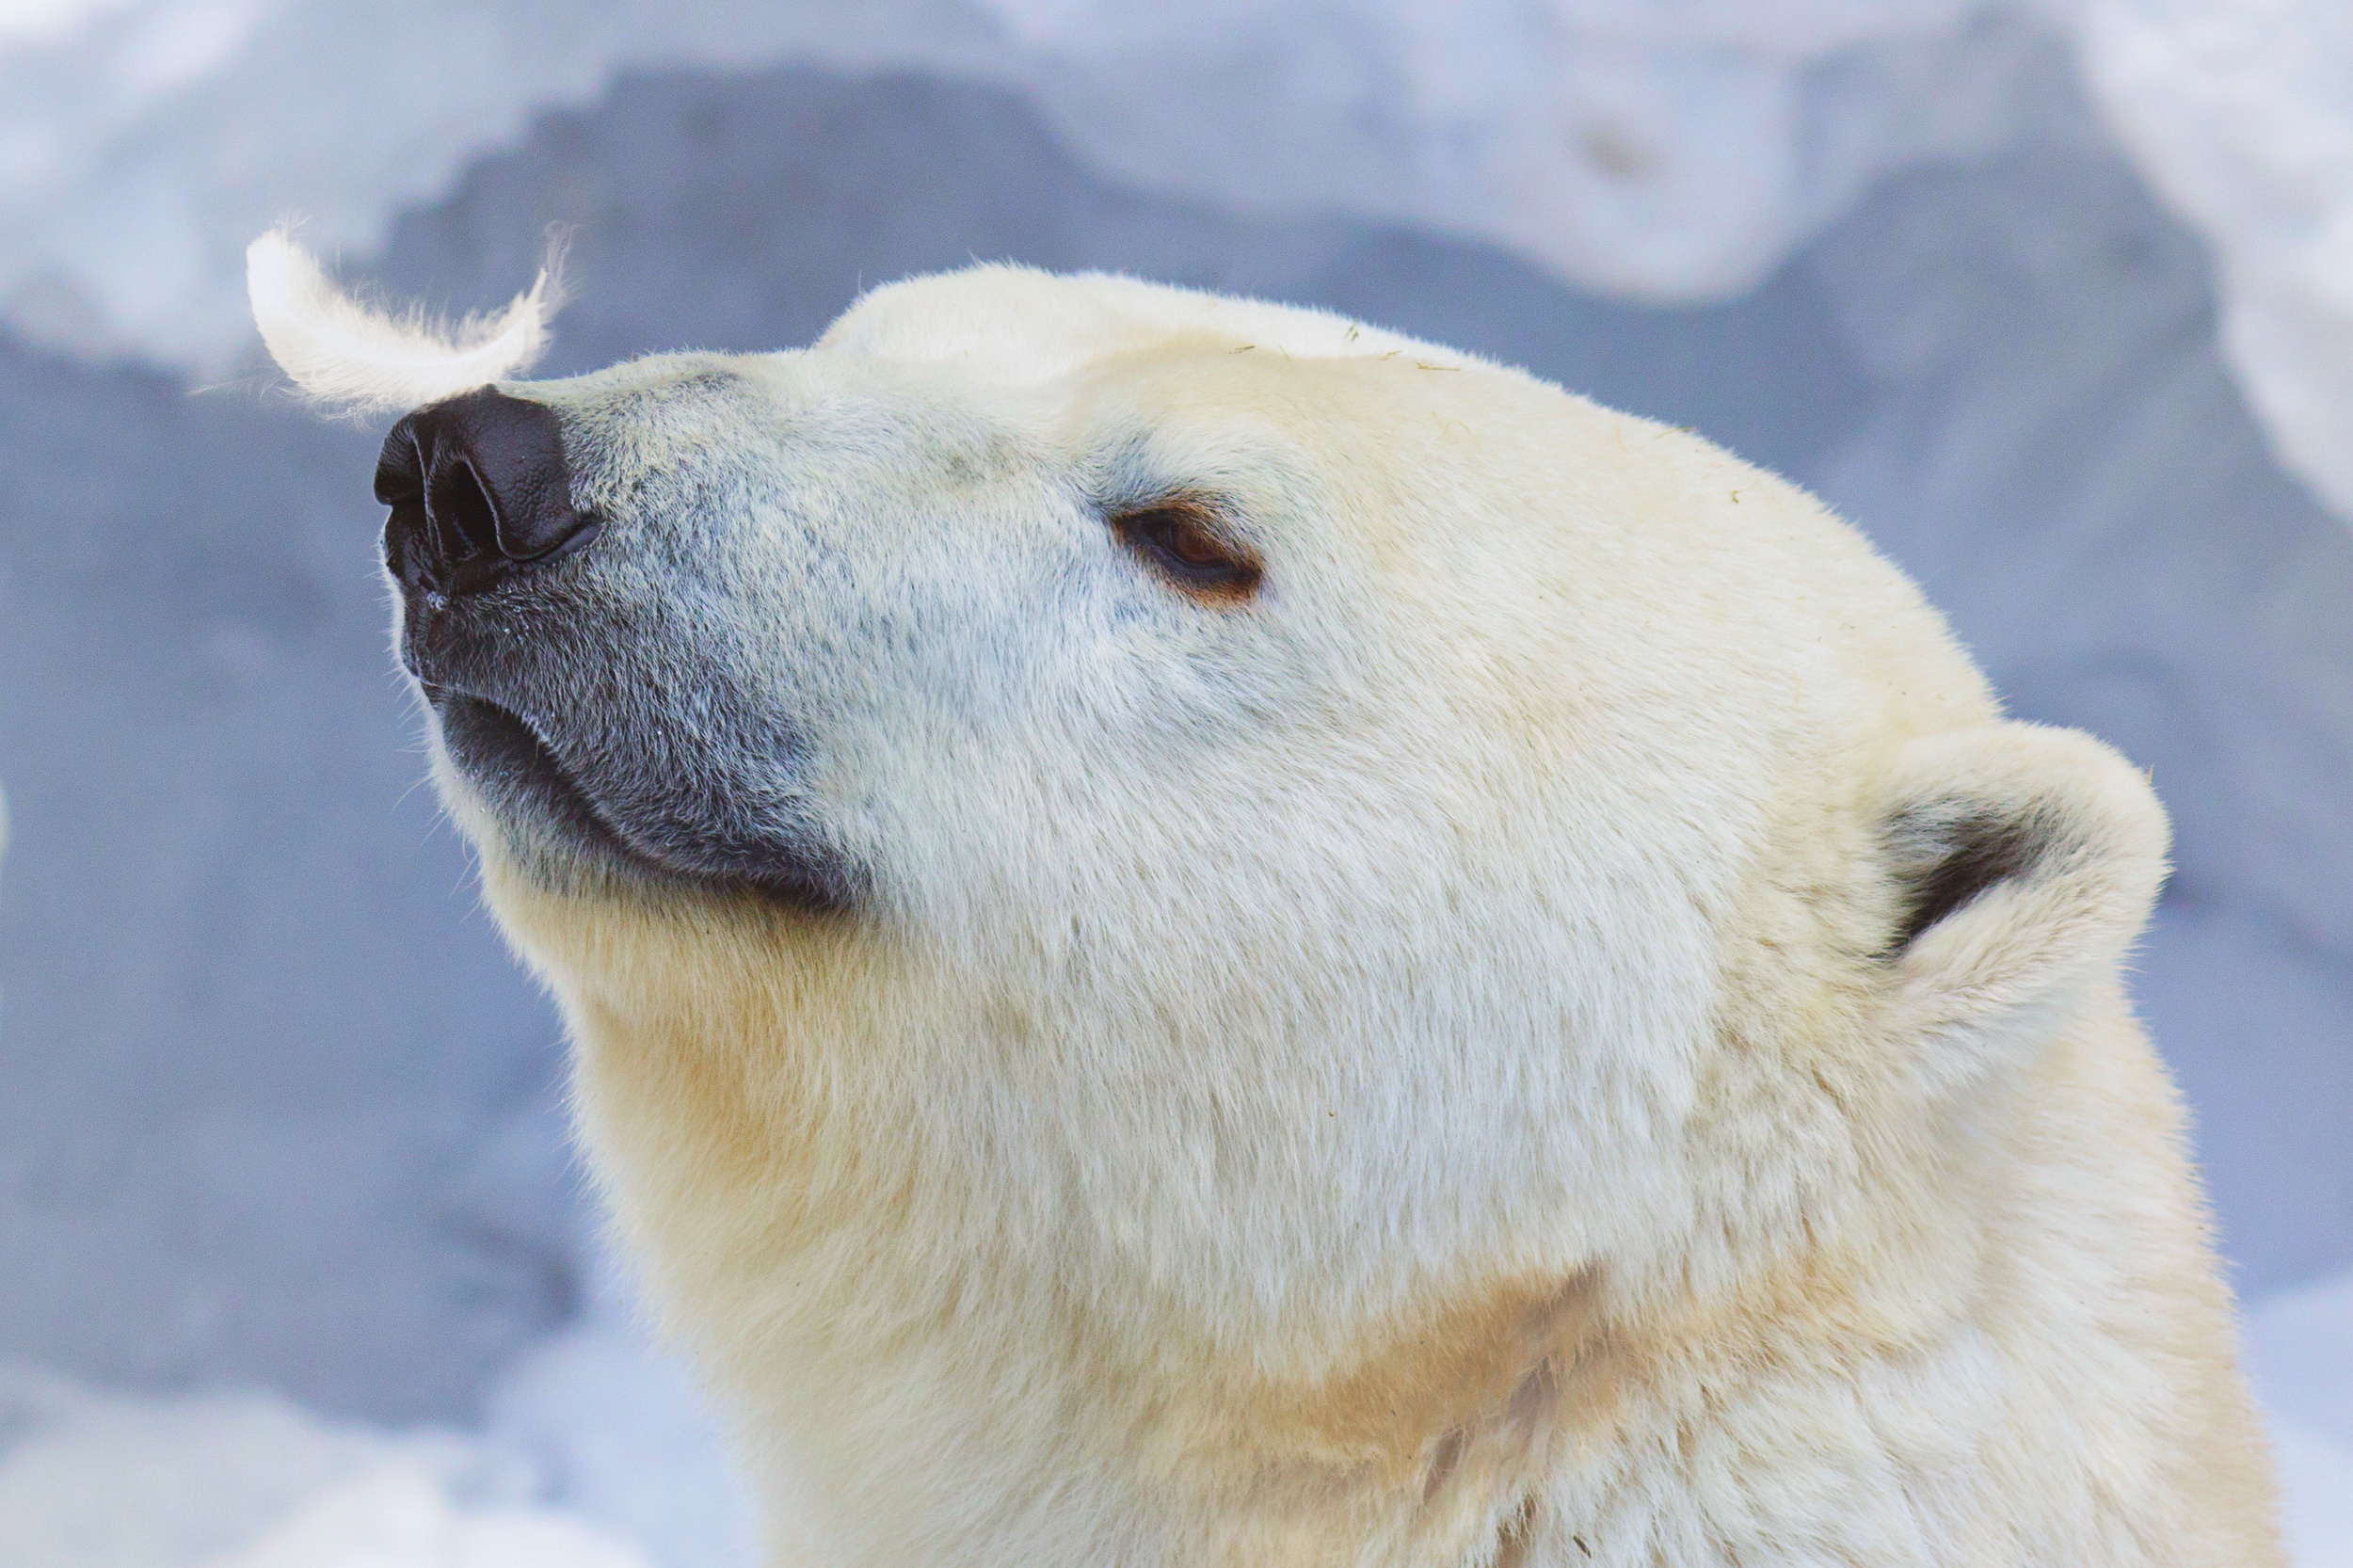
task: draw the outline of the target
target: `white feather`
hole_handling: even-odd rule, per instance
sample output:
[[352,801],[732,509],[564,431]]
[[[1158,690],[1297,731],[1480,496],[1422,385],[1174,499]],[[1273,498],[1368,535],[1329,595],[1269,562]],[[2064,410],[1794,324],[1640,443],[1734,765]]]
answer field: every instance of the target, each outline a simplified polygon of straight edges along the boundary
[[247,251],[248,296],[257,326],[271,356],[308,398],[335,412],[364,414],[405,409],[456,394],[524,369],[543,352],[550,339],[549,323],[564,300],[557,256],[553,249],[532,287],[497,312],[467,317],[453,325],[414,310],[393,313],[368,307],[339,288],[282,226],[255,239]]

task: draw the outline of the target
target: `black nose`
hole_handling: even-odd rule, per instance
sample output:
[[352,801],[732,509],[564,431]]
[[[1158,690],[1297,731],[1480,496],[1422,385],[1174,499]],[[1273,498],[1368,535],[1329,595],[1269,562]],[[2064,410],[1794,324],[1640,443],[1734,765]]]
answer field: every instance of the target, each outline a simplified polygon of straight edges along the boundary
[[452,594],[474,592],[492,585],[517,565],[546,558],[582,535],[587,520],[573,507],[558,415],[548,406],[512,397],[487,386],[408,414],[394,426],[383,446],[374,486],[377,500],[392,508],[383,537],[388,566],[405,585]]

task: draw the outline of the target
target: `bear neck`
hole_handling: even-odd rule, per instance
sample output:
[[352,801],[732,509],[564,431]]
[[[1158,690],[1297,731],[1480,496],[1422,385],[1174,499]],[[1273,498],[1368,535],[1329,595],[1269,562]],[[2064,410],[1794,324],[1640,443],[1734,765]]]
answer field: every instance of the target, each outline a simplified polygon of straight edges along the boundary
[[[1149,1246],[1106,1247],[1119,1216],[1059,1212],[1072,1190],[1012,1178],[1010,1152],[940,1144],[940,1125],[914,1114],[926,1086],[894,1080],[882,1017],[813,1009],[748,1029],[707,992],[698,1003],[625,1009],[572,993],[583,1129],[668,1327],[690,1346],[742,1429],[764,1434],[748,1461],[765,1492],[838,1517],[930,1508],[924,1486],[959,1487],[983,1539],[1023,1539],[1026,1476],[1093,1473],[1092,1495],[1127,1499],[1094,1561],[1136,1537],[1192,1544],[1167,1560],[1279,1560],[1284,1553],[1359,1551],[1364,1531],[1398,1544],[1396,1561],[1495,1560],[1534,1526],[1533,1497],[1606,1521],[1636,1479],[1593,1468],[1593,1456],[1629,1452],[1722,1406],[1721,1389],[1756,1385],[1760,1368],[1950,1360],[1993,1335],[2023,1358],[2068,1337],[2020,1319],[2020,1304],[2072,1277],[2094,1302],[2116,1290],[2033,1236],[2027,1264],[1985,1240],[2007,1206],[2036,1202],[2031,1150],[2107,1052],[2056,1047],[2038,1085],[2050,1098],[2021,1124],[2018,1095],[1983,1109],[1948,1147],[1895,1173],[1920,1201],[1901,1223],[1814,1224],[1806,1243],[1710,1272],[1627,1257],[1553,1269],[1504,1256],[1462,1264],[1387,1303],[1293,1302],[1302,1320],[1218,1321],[1218,1302],[1182,1295],[1150,1268]],[[2137,1131],[2116,1146],[2120,1172],[2165,1168]],[[937,1462],[931,1480],[872,1457],[904,1448]],[[1934,1410],[1961,1398],[1942,1384],[1903,1395]],[[2091,1032],[2128,1031],[2120,1009]]]

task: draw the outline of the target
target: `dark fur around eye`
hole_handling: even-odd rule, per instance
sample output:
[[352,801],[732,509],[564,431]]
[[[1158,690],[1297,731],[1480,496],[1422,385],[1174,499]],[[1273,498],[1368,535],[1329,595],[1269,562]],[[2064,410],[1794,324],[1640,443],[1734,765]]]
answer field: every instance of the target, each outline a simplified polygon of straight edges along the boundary
[[1258,587],[1264,568],[1256,553],[1234,541],[1221,520],[1207,508],[1184,503],[1165,503],[1118,513],[1111,521],[1120,541],[1169,579],[1173,584],[1199,598],[1231,602],[1246,598]]

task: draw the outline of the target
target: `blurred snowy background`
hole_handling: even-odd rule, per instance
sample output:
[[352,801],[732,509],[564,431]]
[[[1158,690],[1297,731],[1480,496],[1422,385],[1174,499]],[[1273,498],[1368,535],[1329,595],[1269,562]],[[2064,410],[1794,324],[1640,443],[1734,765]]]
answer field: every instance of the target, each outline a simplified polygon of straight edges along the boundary
[[2327,0],[0,0],[0,771],[15,821],[0,910],[0,1561],[11,1568],[732,1568],[750,1560],[733,1495],[683,1373],[645,1349],[582,1205],[557,1111],[556,1025],[477,912],[463,852],[428,798],[387,647],[368,485],[376,432],[321,424],[264,394],[239,283],[245,241],[289,214],[354,277],[464,310],[525,285],[551,221],[571,225],[578,303],[558,324],[555,373],[652,348],[793,345],[872,282],[980,257],[1104,268],[1331,306],[1518,362],[1604,400],[1699,429],[1817,489],[1926,583],[2023,715],[2091,728],[2150,767],[2178,823],[2181,863],[2140,963],[2139,998],[2189,1097],[2281,1448],[2303,1568],[2353,1562],[2353,5]]

